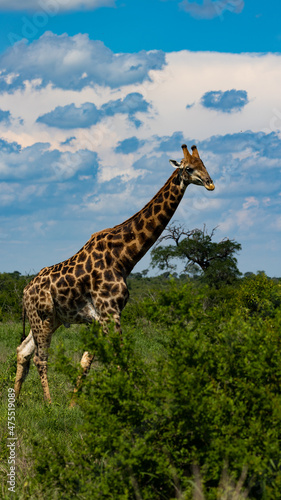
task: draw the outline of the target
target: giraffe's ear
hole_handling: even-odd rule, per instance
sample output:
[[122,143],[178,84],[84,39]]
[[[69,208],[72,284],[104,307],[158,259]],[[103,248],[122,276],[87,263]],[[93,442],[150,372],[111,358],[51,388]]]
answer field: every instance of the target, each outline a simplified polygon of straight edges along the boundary
[[170,159],[169,161],[171,165],[175,168],[180,168],[181,166],[181,164],[174,160]]

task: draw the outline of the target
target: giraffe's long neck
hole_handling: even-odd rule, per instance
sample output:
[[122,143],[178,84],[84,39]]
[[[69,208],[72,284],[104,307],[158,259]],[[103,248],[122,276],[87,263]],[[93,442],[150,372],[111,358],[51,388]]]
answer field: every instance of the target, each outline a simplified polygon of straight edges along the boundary
[[121,237],[122,244],[118,249],[118,263],[125,275],[129,274],[138,262],[152,246],[166,227],[178,206],[182,198],[186,188],[180,181],[179,171],[177,169],[170,177],[166,183],[144,208],[122,224],[114,227],[111,231],[112,243],[114,248],[114,243],[115,235]]

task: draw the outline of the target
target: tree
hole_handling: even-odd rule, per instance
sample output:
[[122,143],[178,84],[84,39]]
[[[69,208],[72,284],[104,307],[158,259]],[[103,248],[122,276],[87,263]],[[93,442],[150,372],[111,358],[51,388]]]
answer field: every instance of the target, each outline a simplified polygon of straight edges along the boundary
[[152,267],[157,267],[162,270],[166,269],[171,271],[176,269],[175,260],[179,259],[185,262],[184,272],[199,276],[205,281],[212,285],[218,287],[223,283],[229,284],[236,280],[241,274],[237,267],[237,260],[233,255],[241,250],[241,245],[237,241],[225,238],[218,243],[212,241],[216,228],[212,229],[211,234],[208,234],[205,224],[203,229],[186,230],[184,226],[174,223],[167,227],[166,232],[159,240],[160,243],[165,240],[172,240],[174,244],[166,245],[157,245],[151,252],[152,262]]
[[10,273],[0,273],[0,321],[11,319],[20,319],[22,312],[22,298],[23,290],[27,283],[31,280],[32,276],[23,276],[17,271]]

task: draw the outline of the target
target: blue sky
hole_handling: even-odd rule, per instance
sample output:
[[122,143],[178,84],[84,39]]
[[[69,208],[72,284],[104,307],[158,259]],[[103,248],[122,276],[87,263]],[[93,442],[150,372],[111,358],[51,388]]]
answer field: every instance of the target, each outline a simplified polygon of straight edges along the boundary
[[[197,144],[200,154],[216,185],[216,190],[210,193],[197,186],[190,186],[174,217],[189,229],[206,225],[209,230],[217,226],[216,239],[231,237],[243,245],[237,261],[242,272],[264,270],[271,276],[281,276],[280,255],[281,233],[281,53],[280,1],[242,0],[47,0],[0,0],[0,271],[37,272],[43,267],[65,259],[77,251],[95,231],[120,223],[145,205],[171,174],[168,158],[181,159],[181,143]],[[150,259],[147,255],[135,269],[140,270],[149,266]]]

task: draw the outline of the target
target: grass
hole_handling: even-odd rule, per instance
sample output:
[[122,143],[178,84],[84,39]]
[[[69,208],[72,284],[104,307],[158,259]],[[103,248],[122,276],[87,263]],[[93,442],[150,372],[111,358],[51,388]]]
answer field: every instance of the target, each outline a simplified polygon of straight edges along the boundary
[[[30,497],[25,486],[27,473],[31,474],[33,464],[30,456],[31,448],[30,444],[31,440],[40,443],[41,437],[51,436],[57,443],[66,441],[70,443],[76,436],[76,430],[81,423],[81,412],[78,408],[69,409],[69,404],[72,388],[65,374],[57,371],[52,360],[58,347],[63,343],[67,354],[78,364],[81,353],[81,347],[79,353],[79,335],[77,335],[77,326],[70,329],[60,328],[54,336],[50,355],[49,374],[50,389],[54,405],[48,406],[43,403],[43,393],[38,373],[36,367],[31,363],[29,375],[23,385],[19,404],[16,408],[15,428],[17,439],[16,447],[17,467],[17,479],[16,494],[12,494],[14,498],[44,498],[36,494]],[[16,364],[16,349],[20,340],[22,328],[21,323],[11,323],[0,324],[0,350],[1,354],[0,377],[0,392],[1,396],[0,411],[0,440],[1,444],[0,463],[0,470],[1,484],[0,497],[5,499],[10,497],[7,487],[8,458],[9,452],[7,445],[8,430],[7,425],[8,399],[8,388],[13,387],[14,383]]]
[[[57,443],[55,447],[65,449],[66,444],[70,451],[84,438],[79,431],[84,419],[79,407],[70,408],[69,404],[72,393],[73,387],[69,381],[69,377],[56,368],[56,361],[62,350],[66,358],[71,358],[73,365],[78,364],[82,355],[81,340],[83,327],[72,326],[68,330],[61,326],[54,335],[50,351],[48,376],[53,405],[48,405],[43,403],[43,393],[36,367],[31,363],[30,372],[22,387],[20,401],[16,408],[16,456],[17,460],[16,493],[8,492],[7,473],[9,473],[7,439],[8,435],[7,422],[8,388],[13,387],[16,365],[16,348],[20,341],[22,324],[9,322],[5,324],[0,324],[0,344],[1,354],[0,377],[0,391],[1,395],[0,412],[0,472],[1,482],[0,497],[6,500],[12,498],[18,500],[43,500],[46,492],[42,491],[40,483],[32,482],[33,473],[33,455],[37,448],[40,455],[40,443],[42,439]],[[136,342],[135,347],[139,356],[149,362],[164,352],[165,334],[160,328],[155,330],[148,320],[139,319],[135,327]],[[243,492],[241,482],[234,485],[225,473],[222,485],[224,489],[220,499],[231,500],[240,500],[247,497]],[[204,500],[204,496],[200,476],[200,472],[196,470],[194,474],[193,491],[192,499]],[[61,497],[54,484],[51,496],[54,500]],[[187,500],[192,497],[187,497],[182,493],[177,497],[182,500]]]
[[[67,442],[70,448],[80,439],[79,428],[82,423],[82,414],[79,407],[68,408],[74,387],[71,383],[68,375],[57,369],[57,362],[61,353],[74,364],[74,381],[76,377],[75,366],[78,366],[83,353],[82,340],[83,335],[87,335],[85,328],[74,325],[69,328],[60,327],[53,336],[49,354],[48,371],[48,378],[53,405],[44,405],[42,387],[36,367],[32,361],[29,373],[22,387],[19,402],[16,407],[16,437],[17,479],[16,492],[12,497],[20,500],[28,498],[37,500],[45,497],[38,486],[38,491],[29,492],[28,484],[25,478],[31,475],[33,470],[32,451],[33,444],[38,442],[38,453],[40,453],[40,439],[49,438],[59,444],[63,445]],[[7,474],[9,470],[8,459],[9,451],[7,447],[8,439],[7,417],[8,405],[8,389],[14,386],[16,367],[16,349],[20,342],[22,331],[22,324],[14,322],[0,323],[0,394],[1,398],[0,407],[0,476],[1,480],[0,497],[5,500],[11,497],[7,485]],[[139,321],[135,328],[136,332],[136,349],[139,355],[149,361],[163,351],[163,331],[153,332],[150,323],[146,321]]]

